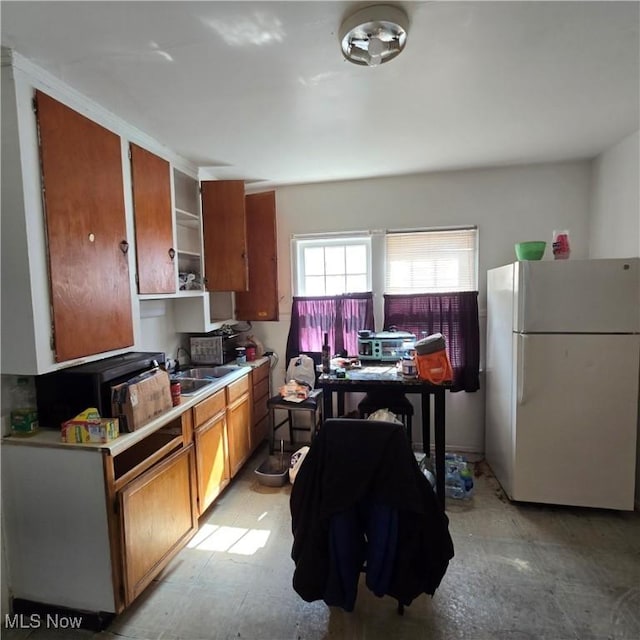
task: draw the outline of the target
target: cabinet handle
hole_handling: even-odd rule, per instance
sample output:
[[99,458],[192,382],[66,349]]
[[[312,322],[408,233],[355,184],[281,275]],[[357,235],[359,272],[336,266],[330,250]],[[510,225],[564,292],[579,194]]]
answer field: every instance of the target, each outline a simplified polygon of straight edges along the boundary
[[122,240],[119,245],[122,252],[122,253],[126,255],[128,251],[129,247],[129,244],[126,240]]
[[175,248],[170,248],[168,252],[170,258],[172,261],[175,257],[176,253],[174,249]]

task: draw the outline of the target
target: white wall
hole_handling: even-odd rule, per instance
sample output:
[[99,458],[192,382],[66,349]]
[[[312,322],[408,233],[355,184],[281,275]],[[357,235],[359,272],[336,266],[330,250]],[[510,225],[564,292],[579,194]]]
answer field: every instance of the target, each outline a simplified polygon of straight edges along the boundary
[[176,360],[178,348],[181,344],[181,335],[176,333],[174,318],[174,305],[168,300],[157,299],[159,300],[140,300],[140,339],[137,347],[142,351],[164,351],[167,357]]
[[637,131],[597,157],[593,163],[591,210],[590,215],[590,237],[589,256],[593,258],[620,258],[640,256],[640,131]]
[[[597,157],[593,162],[592,185],[592,202],[590,220],[590,249],[589,254],[591,258],[640,257],[640,131],[636,131]],[[640,411],[639,409],[636,466],[636,509],[640,509]],[[640,394],[638,402],[640,408]]]
[[[514,243],[525,240],[545,240],[549,243],[544,259],[552,259],[551,244],[553,229],[570,229],[573,258],[588,258],[588,230],[590,162],[578,162],[426,174],[365,180],[290,186],[277,189],[278,258],[280,305],[280,321],[276,323],[254,323],[255,334],[280,355],[280,364],[274,375],[274,382],[280,383],[284,377],[284,357],[292,299],[290,241],[292,234],[375,229],[406,228],[476,224],[479,230],[479,301],[481,312],[481,342],[484,343],[484,319],[486,312],[486,270],[515,260]],[[484,452],[484,393],[482,389],[474,394],[459,393],[447,395],[447,447],[459,451]],[[419,407],[416,405],[416,425],[420,420]],[[484,348],[482,343],[480,359],[483,363]]]

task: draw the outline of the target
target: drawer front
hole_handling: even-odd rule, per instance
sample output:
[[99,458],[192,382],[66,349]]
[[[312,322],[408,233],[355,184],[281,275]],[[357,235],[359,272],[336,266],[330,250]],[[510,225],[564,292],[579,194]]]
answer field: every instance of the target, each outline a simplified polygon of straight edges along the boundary
[[253,406],[253,420],[254,424],[263,418],[268,415],[268,396],[266,395],[260,398],[254,399]]
[[193,410],[195,427],[198,427],[217,414],[226,408],[225,390],[222,389],[205,400],[194,406]]
[[252,372],[254,386],[259,382],[263,380],[268,378],[270,369],[268,361],[258,367],[254,368]]
[[265,379],[260,381],[256,386],[255,384],[253,391],[253,396],[255,402],[260,399],[264,396],[268,396],[269,392],[269,379]]
[[243,395],[249,392],[249,376],[247,375],[242,378],[236,381],[229,384],[226,389],[227,393],[227,403],[230,404]]

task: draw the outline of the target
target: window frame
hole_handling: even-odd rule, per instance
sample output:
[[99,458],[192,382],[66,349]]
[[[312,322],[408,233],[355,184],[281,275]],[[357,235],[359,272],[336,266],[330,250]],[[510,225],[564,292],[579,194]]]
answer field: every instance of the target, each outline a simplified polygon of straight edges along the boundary
[[[303,235],[293,236],[291,240],[292,287],[293,295],[300,297],[308,296],[313,297],[320,295],[344,295],[350,293],[363,293],[372,290],[372,249],[371,234],[367,232],[346,232],[344,233]],[[305,248],[340,246],[353,246],[355,245],[364,246],[366,253],[366,285],[364,289],[359,291],[344,291],[334,294],[330,294],[325,292],[321,294],[307,293],[305,284],[307,275],[305,270],[304,253]],[[327,274],[325,268],[325,279]]]

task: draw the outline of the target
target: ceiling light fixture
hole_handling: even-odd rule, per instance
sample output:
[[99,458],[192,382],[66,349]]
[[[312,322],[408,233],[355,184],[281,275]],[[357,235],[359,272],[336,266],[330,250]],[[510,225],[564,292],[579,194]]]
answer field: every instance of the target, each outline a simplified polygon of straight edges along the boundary
[[404,11],[396,7],[388,5],[375,5],[360,10],[346,19],[341,26],[339,35],[342,51],[346,59],[355,64],[374,67],[389,61],[396,57],[403,49],[406,43],[407,33],[409,20]]

